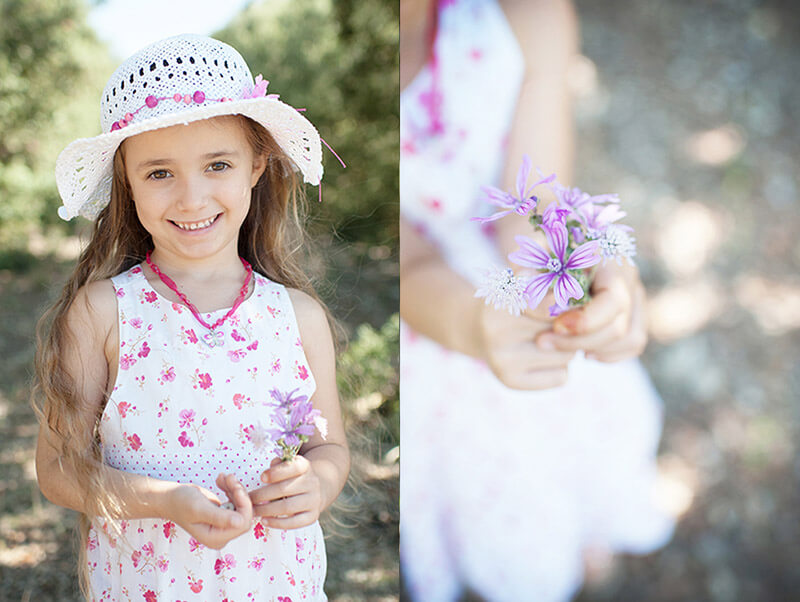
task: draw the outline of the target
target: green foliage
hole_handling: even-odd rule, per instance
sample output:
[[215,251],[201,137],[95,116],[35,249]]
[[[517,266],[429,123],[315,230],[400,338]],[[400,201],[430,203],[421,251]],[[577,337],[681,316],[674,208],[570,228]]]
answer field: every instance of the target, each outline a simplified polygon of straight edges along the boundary
[[[395,245],[398,214],[399,109],[398,44],[399,7],[395,1],[355,2],[324,0],[273,0],[251,5],[217,36],[240,50],[255,74],[261,73],[271,82],[268,92],[279,93],[285,102],[306,110],[305,114],[348,165],[344,170],[327,150],[323,152],[326,173],[323,186],[324,204],[313,208],[317,231],[335,231],[346,240]],[[309,189],[309,196],[314,199],[318,192]]]
[[70,141],[97,126],[97,102],[102,84],[97,82],[98,75],[108,63],[106,52],[86,23],[86,7],[82,0],[0,0],[0,151],[0,246],[21,248],[31,227],[54,220],[55,209],[59,202],[53,172],[57,152]]
[[342,394],[347,413],[363,421],[369,420],[376,409],[389,430],[391,443],[396,445],[399,441],[399,402],[398,389],[399,377],[398,370],[399,348],[399,314],[393,314],[378,331],[368,324],[361,324],[347,350],[340,356],[337,375],[339,388]]

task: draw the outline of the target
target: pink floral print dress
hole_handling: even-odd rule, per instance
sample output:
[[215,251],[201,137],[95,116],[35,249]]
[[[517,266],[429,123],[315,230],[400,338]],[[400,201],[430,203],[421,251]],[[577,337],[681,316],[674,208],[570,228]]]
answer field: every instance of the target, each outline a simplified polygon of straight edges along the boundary
[[[276,455],[272,443],[262,435],[271,425],[270,389],[311,396],[316,387],[303,350],[291,302],[285,288],[254,272],[254,292],[218,330],[212,347],[202,338],[206,332],[186,307],[163,298],[150,285],[139,265],[111,279],[117,295],[120,345],[117,381],[100,420],[100,432],[104,462],[121,470],[205,487],[227,501],[214,482],[219,472],[234,473],[248,490],[260,486],[259,476]],[[268,529],[255,521],[251,530],[218,550],[205,547],[172,522],[164,520],[123,520],[112,526],[95,519],[88,540],[88,567],[94,600],[160,602],[225,600],[229,602],[262,601],[287,602],[327,600],[322,588],[327,568],[323,538],[319,523],[297,530]],[[226,313],[227,309],[202,315],[209,324]]]
[[[652,503],[656,453],[661,429],[661,403],[637,361],[603,364],[578,357],[570,366],[570,381],[562,388],[536,392],[514,391],[503,386],[484,363],[444,348],[401,323],[401,560],[408,593],[416,602],[446,602],[458,599],[462,589],[469,589],[491,602],[555,602],[569,599],[582,585],[582,551],[594,546],[639,553],[655,549],[670,537],[673,522]],[[501,7],[493,0],[442,0],[439,4],[439,26],[434,48],[435,57],[402,92],[400,101],[401,129],[400,190],[402,216],[436,246],[451,268],[477,287],[486,267],[505,264],[497,250],[491,225],[482,226],[469,218],[490,213],[495,209],[481,199],[481,185],[498,185],[524,71],[523,54]]]

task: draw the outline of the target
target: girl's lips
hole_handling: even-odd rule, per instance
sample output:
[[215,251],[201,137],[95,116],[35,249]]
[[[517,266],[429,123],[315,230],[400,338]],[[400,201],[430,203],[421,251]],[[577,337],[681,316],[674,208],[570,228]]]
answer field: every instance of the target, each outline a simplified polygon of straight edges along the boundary
[[179,222],[174,220],[170,220],[175,226],[184,231],[188,232],[192,232],[206,229],[213,225],[219,216],[220,214],[216,215],[203,221],[185,222]]

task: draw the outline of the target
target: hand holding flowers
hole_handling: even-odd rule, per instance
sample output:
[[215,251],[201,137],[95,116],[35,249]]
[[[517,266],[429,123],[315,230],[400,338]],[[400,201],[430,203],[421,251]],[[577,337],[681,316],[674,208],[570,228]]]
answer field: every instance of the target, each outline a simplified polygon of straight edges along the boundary
[[[556,316],[551,329],[537,335],[536,342],[541,349],[565,352],[586,351],[588,355],[602,361],[616,361],[641,354],[646,342],[644,310],[644,291],[632,261],[636,251],[631,228],[616,222],[626,215],[620,208],[617,194],[592,196],[576,188],[567,188],[555,182],[555,174],[541,179],[531,188],[525,188],[531,168],[530,159],[525,156],[517,177],[517,197],[490,187],[484,188],[487,200],[496,206],[501,198],[505,210],[488,217],[473,219],[483,222],[498,219],[512,212],[529,216],[531,223],[544,234],[548,250],[529,237],[515,237],[520,249],[509,255],[509,259],[522,266],[541,270],[535,276],[518,276],[509,268],[502,268],[490,273],[475,295],[498,308],[504,308],[515,315],[539,305],[551,288],[556,302],[550,308],[550,316]],[[540,213],[533,187],[549,183],[557,200]]]
[[[274,389],[270,392],[273,410],[272,419],[277,428],[265,430],[279,456],[272,460],[270,468],[262,473],[261,480],[266,485],[250,492],[254,515],[262,518],[266,526],[284,529],[297,528],[311,524],[318,519],[322,509],[321,483],[309,460],[299,454],[300,447],[318,430],[323,439],[327,436],[327,422],[313,406],[307,395],[296,395],[297,389],[287,392]],[[259,443],[263,446],[267,443],[265,438]]]
[[[592,196],[576,188],[567,188],[555,182],[555,174],[542,178],[528,189],[527,184],[531,169],[531,159],[525,155],[517,177],[517,196],[492,187],[484,187],[486,200],[504,210],[487,217],[477,217],[472,219],[483,223],[499,219],[511,213],[529,217],[530,222],[545,235],[550,250],[544,249],[538,242],[527,236],[516,236],[520,249],[508,256],[510,260],[520,266],[537,269],[543,272],[533,277],[518,277],[505,268],[488,275],[487,284],[479,288],[476,296],[485,297],[487,303],[506,308],[517,316],[524,307],[535,309],[552,287],[556,303],[550,309],[551,316],[559,315],[571,307],[576,307],[588,301],[593,274],[586,269],[613,258],[620,264],[623,258],[633,265],[632,258],[635,254],[635,241],[630,235],[632,228],[614,223],[626,214],[618,208],[619,198],[613,194]],[[532,194],[534,188],[543,184],[550,184],[558,200],[540,213],[537,197]]]

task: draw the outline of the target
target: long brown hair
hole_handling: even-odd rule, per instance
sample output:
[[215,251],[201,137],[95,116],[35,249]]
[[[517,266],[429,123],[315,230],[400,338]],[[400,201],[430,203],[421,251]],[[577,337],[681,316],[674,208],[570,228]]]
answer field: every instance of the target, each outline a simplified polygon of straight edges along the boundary
[[[104,484],[98,465],[102,460],[98,430],[102,407],[95,418],[89,434],[82,409],[84,404],[64,359],[76,348],[67,317],[80,288],[90,283],[110,278],[143,261],[153,244],[151,237],[138,220],[126,175],[123,150],[118,148],[113,161],[113,179],[110,202],[98,215],[89,242],[55,304],[44,314],[37,327],[36,381],[32,401],[40,422],[47,425],[52,443],[57,446],[60,459],[73,469],[80,490],[86,492],[86,505],[80,521],[79,573],[81,590],[90,598],[86,559],[86,548],[91,516],[100,517],[113,527],[124,509],[124,502],[112,494]],[[237,116],[255,155],[267,157],[266,168],[252,191],[250,209],[239,232],[238,251],[256,270],[280,284],[302,290],[316,298],[309,276],[300,268],[306,248],[304,239],[305,199],[300,181],[290,160],[264,127],[244,116]],[[86,448],[87,435],[91,444]]]

